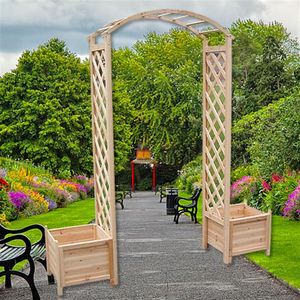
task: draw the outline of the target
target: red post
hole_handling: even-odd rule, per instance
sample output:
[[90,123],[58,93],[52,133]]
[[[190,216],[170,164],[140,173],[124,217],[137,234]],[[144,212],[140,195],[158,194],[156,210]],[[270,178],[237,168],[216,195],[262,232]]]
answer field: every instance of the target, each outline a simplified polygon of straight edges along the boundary
[[135,188],[134,187],[134,163],[135,162],[131,161],[131,189],[133,193],[134,191]]
[[152,170],[152,191],[155,191],[156,189],[156,165],[154,162]]

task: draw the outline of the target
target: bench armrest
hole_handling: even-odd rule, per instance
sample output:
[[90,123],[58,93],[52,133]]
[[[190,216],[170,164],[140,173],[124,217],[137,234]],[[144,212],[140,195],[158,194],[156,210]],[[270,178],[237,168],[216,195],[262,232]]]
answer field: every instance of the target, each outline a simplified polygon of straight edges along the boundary
[[[34,244],[39,243],[45,243],[45,229],[42,225],[38,224],[33,224],[31,225],[30,225],[20,229],[9,229],[5,227],[2,225],[0,225],[0,238],[6,238],[4,237],[8,234],[17,234],[26,232],[33,229],[37,229],[41,231],[41,238]],[[24,237],[23,235],[19,235],[19,236],[23,236]],[[26,239],[28,239],[27,237]]]
[[[22,240],[25,244],[25,246],[21,246],[21,247],[21,248],[25,248],[25,251],[21,253],[23,254],[30,255],[31,248],[31,244],[29,240],[26,236],[18,234],[17,235],[6,237],[8,238],[0,239],[0,244],[7,244],[9,242],[17,240]],[[17,247],[15,248],[19,248],[20,246],[15,246]],[[21,256],[20,254],[19,256]]]

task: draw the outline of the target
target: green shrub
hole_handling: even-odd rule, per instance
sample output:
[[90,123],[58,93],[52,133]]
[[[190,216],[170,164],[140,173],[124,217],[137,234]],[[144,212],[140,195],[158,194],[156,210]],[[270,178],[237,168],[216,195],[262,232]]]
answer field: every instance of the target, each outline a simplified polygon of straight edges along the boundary
[[280,181],[276,182],[272,182],[272,189],[265,194],[264,200],[261,206],[262,209],[265,210],[271,209],[273,214],[281,215],[286,201],[287,201],[288,197],[289,194],[293,192],[293,191],[296,187],[300,178],[299,175],[289,175],[291,176],[286,176]]
[[300,142],[299,138],[300,134],[300,89],[289,97],[282,99],[267,106],[254,113],[248,114],[234,124],[232,132],[233,134],[233,141],[232,145],[233,153],[233,165],[237,166],[242,162],[250,163],[257,166],[259,172],[263,178],[270,178],[273,173],[277,173],[282,174],[290,169],[295,170],[300,169]]
[[202,166],[202,158],[203,157],[199,156],[198,157],[188,163],[182,167],[182,169],[178,178],[176,181],[176,185],[180,190],[184,190],[190,194],[193,190],[195,185],[200,185],[201,180]]

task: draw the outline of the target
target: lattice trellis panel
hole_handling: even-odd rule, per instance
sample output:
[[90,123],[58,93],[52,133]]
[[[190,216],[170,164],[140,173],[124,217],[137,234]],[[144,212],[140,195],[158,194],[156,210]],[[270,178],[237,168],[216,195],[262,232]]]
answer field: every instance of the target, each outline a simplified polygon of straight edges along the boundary
[[112,167],[109,162],[109,135],[110,135],[108,123],[109,107],[109,101],[106,77],[107,71],[106,66],[107,62],[106,55],[106,51],[103,44],[103,47],[99,46],[95,50],[91,49],[90,59],[91,69],[92,101],[93,127],[93,141],[94,163],[95,199],[96,211],[96,223],[109,235],[111,235],[111,217],[110,210],[111,206],[110,202],[112,193],[112,184],[110,181],[110,173],[113,172]]
[[226,144],[225,142],[226,134],[226,56],[225,47],[206,47],[204,57],[204,92],[203,101],[204,114],[203,145],[204,173],[203,183],[205,202],[205,210],[211,214],[221,218],[221,216],[218,208],[224,207],[225,189],[225,174]]

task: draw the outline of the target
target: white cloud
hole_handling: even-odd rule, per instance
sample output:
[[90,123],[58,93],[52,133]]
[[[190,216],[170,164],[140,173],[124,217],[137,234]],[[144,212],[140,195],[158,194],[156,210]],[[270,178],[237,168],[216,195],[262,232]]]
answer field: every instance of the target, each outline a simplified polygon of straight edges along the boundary
[[0,52],[0,75],[2,75],[7,72],[9,72],[16,67],[16,64],[20,55],[20,53],[14,53]]

